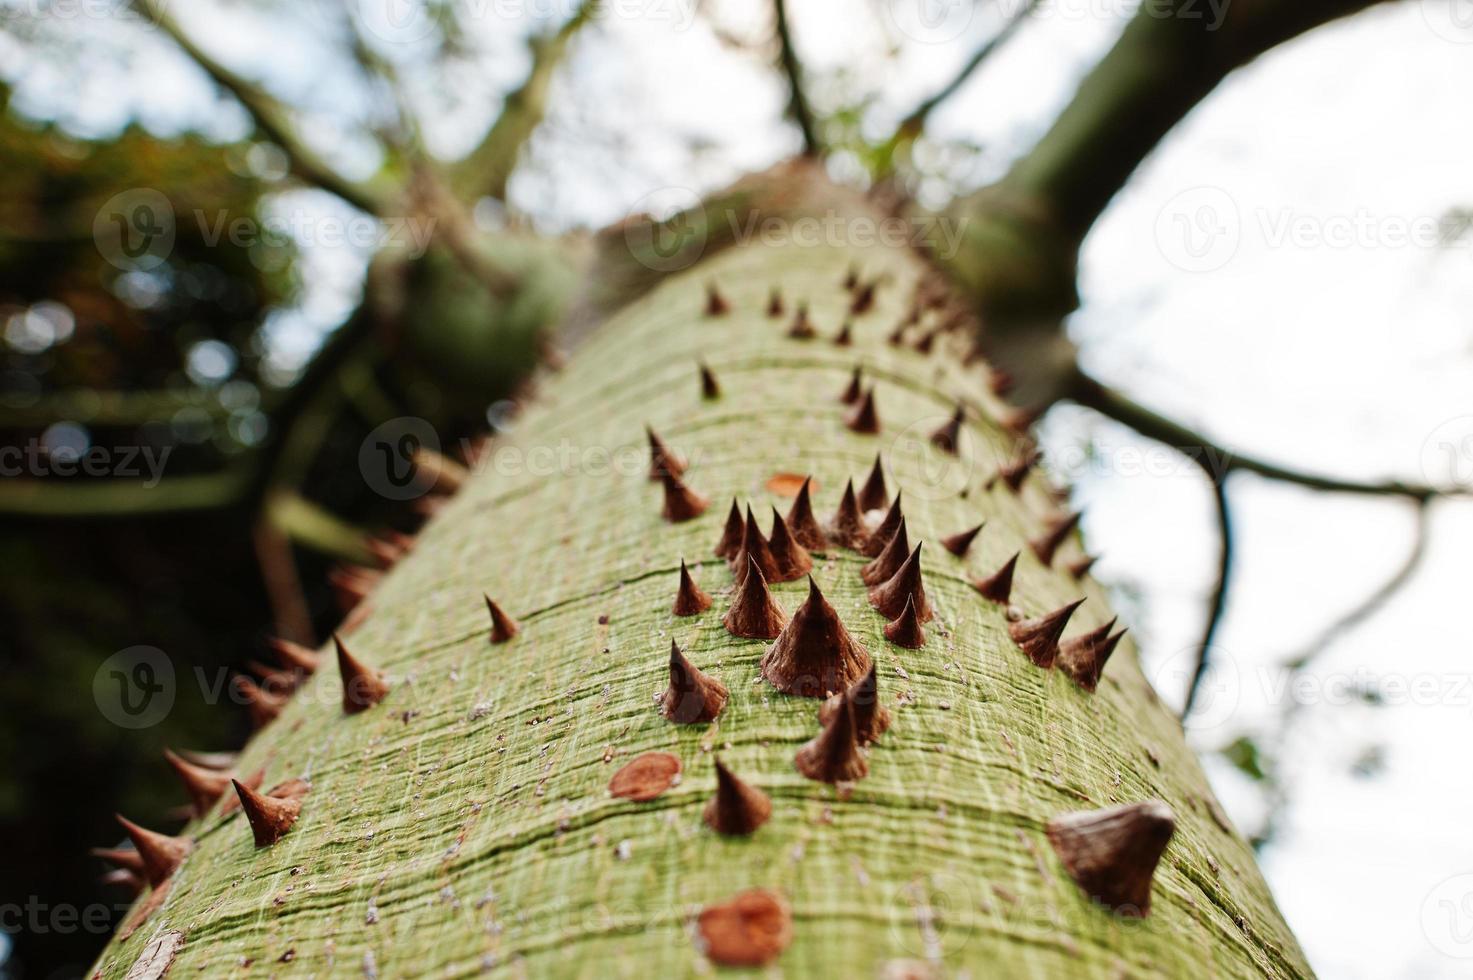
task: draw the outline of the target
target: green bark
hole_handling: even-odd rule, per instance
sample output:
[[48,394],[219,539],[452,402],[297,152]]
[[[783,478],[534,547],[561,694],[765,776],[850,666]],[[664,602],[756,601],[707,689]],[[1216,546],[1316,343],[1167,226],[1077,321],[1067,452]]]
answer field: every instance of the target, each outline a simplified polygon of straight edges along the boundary
[[[794,938],[772,975],[874,977],[899,960],[933,965],[938,976],[1309,976],[1243,840],[1214,818],[1210,792],[1173,716],[1154,697],[1127,641],[1094,696],[1031,664],[1009,641],[1004,614],[967,584],[1023,547],[1013,601],[1033,615],[1088,593],[1070,634],[1110,618],[1101,586],[1041,566],[1022,545],[1056,504],[1036,477],[1017,495],[982,485],[1011,447],[981,373],[945,341],[928,356],[884,343],[926,267],[908,248],[750,243],[724,249],[635,299],[589,335],[566,369],[542,381],[538,401],[379,588],[349,647],[392,679],[389,698],[361,715],[342,714],[336,669],[325,667],[245,750],[240,771],[266,766],[266,786],[296,776],[312,782],[299,822],[279,844],[257,851],[240,816],[211,815],[187,829],[199,842],[147,923],[101,956],[100,976],[123,977],[154,937],[183,933],[172,975],[240,973],[422,975],[687,976],[702,968],[691,919],[703,905],[759,885],[782,892],[792,906]],[[844,796],[795,772],[793,753],[816,732],[817,701],[779,696],[757,674],[765,642],[733,639],[721,626],[732,576],[711,553],[733,495],[763,514],[789,504],[765,488],[774,472],[813,473],[819,513],[831,512],[848,477],[862,478],[878,450],[904,496],[912,541],[926,540],[927,589],[938,614],[920,651],[890,646],[859,582],[860,557],[840,550],[817,561],[814,578],[876,661],[894,724],[870,753],[871,774]],[[1179,827],[1156,874],[1151,917],[1124,921],[1089,903],[1064,872],[1043,832],[1058,813],[1153,798],[1170,803]],[[732,691],[727,709],[712,726],[673,726],[658,714],[670,638]],[[718,839],[699,816],[714,787],[712,753],[774,798],[773,819],[748,839]],[[642,446],[647,422],[690,458],[689,483],[713,501],[699,520],[666,524]],[[652,803],[611,798],[604,787],[622,763],[650,749],[680,755],[684,780]],[[876,383],[882,435],[850,433],[837,398],[857,360]],[[840,283],[851,264],[887,278],[873,311],[854,319],[855,348],[830,344],[850,301]],[[793,303],[807,299],[822,339],[797,342],[762,311],[774,284]],[[717,603],[701,616],[678,620],[670,612],[682,556]],[[961,400],[972,409],[959,460],[938,455],[926,440]],[[509,645],[488,645],[484,589],[523,624]],[[934,543],[985,518],[988,524],[964,561]],[[718,282],[733,311],[717,320],[701,316],[706,282]],[[700,357],[720,376],[722,398],[703,402],[695,368]],[[796,581],[774,589],[790,614],[807,589]],[[534,466],[566,445],[573,465]],[[517,451],[538,470],[511,465]]]

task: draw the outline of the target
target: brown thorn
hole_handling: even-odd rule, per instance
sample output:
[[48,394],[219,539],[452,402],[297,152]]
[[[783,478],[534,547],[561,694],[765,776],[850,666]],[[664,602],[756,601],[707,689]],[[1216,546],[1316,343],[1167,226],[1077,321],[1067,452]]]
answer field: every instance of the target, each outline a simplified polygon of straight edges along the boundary
[[684,483],[679,476],[666,472],[661,475],[664,494],[662,517],[672,523],[679,523],[693,519],[701,515],[709,505],[709,501]]
[[878,434],[880,430],[880,424],[875,401],[874,387],[872,385],[862,396],[860,402],[845,416],[844,423],[849,430],[862,434]]
[[808,573],[813,568],[813,561],[807,550],[791,533],[783,517],[774,506],[772,510],[772,529],[769,539],[769,549],[775,561],[778,573],[772,580],[778,582],[793,581]]
[[1020,491],[1022,484],[1034,466],[1034,456],[1030,454],[1023,454],[1001,465],[997,475],[1015,495]]
[[1095,556],[1086,555],[1079,558],[1068,561],[1065,567],[1069,574],[1077,581],[1082,579],[1089,574],[1097,559]]
[[669,447],[664,440],[647,424],[645,428],[651,455],[651,462],[648,477],[651,481],[661,480],[667,472],[678,476],[684,473],[687,467],[686,461],[680,454]]
[[861,751],[856,732],[853,706],[845,703],[815,737],[803,745],[795,755],[794,764],[798,771],[809,779],[830,783],[858,781],[868,775],[868,763]]
[[333,637],[343,692],[343,712],[350,715],[361,712],[380,702],[389,693],[389,687],[379,672],[369,668],[349,653],[339,635],[335,633]]
[[978,524],[972,528],[944,538],[940,542],[943,548],[957,557],[964,557],[974,540],[983,528],[985,522]]
[[192,802],[195,816],[203,816],[224,793],[230,783],[230,774],[199,766],[189,762],[166,747],[162,753],[166,761],[178,776]]
[[706,295],[705,316],[714,317],[725,315],[730,309],[729,303],[723,296],[714,282],[708,282],[706,289]]
[[862,383],[863,373],[861,365],[855,364],[848,384],[839,399],[841,403],[851,405],[858,403],[863,395],[863,387]]
[[781,633],[787,617],[771,596],[761,570],[753,559],[748,557],[749,567],[738,588],[731,606],[723,619],[724,625],[732,635],[745,638],[774,639]]
[[284,799],[258,793],[238,781],[232,780],[240,801],[240,805],[252,830],[256,848],[266,847],[275,843],[290,830],[300,815],[301,803],[299,799]]
[[847,705],[853,709],[856,735],[862,744],[874,743],[890,727],[891,715],[887,708],[880,702],[877,681],[877,667],[872,663],[868,672],[845,691],[827,698],[820,706],[819,719],[821,725],[828,725],[838,711]]
[[157,887],[163,883],[193,849],[193,842],[187,838],[171,836],[151,831],[128,820],[119,814],[115,814],[115,818],[132,841],[142,862],[144,874],[151,886]]
[[1014,641],[1036,666],[1046,669],[1052,668],[1059,649],[1059,640],[1072,614],[1086,600],[1081,598],[1046,615],[1009,624],[1009,633]]
[[470,475],[466,467],[433,449],[422,446],[414,450],[410,460],[414,468],[419,484],[440,495],[448,495],[456,493],[464,484]]
[[902,499],[903,493],[897,490],[897,495],[890,505],[888,510],[876,528],[870,534],[859,551],[867,557],[875,557],[883,551],[898,530],[903,520]]
[[669,684],[661,702],[661,713],[667,720],[679,724],[695,724],[711,722],[722,712],[730,694],[724,684],[699,670],[683,654],[672,639],[669,660]]
[[1106,624],[1081,636],[1061,641],[1055,663],[1056,668],[1068,676],[1083,689],[1092,693],[1097,690],[1105,665],[1127,630],[1123,629],[1111,634],[1115,619]]
[[925,623],[934,617],[928,602],[924,588],[921,564],[921,550],[924,544],[917,544],[913,552],[889,580],[871,589],[869,593],[869,602],[889,620],[894,620],[903,613],[908,597],[914,597],[916,613],[920,622]]
[[871,470],[857,496],[857,501],[861,511],[879,510],[885,508],[889,502],[887,488],[881,460],[881,454],[877,453]]
[[873,307],[878,280],[873,280],[859,287],[855,293],[849,309],[850,314],[857,316],[866,313]]
[[792,339],[807,340],[816,337],[816,331],[810,320],[807,303],[803,303],[798,306],[793,320],[787,331],[787,336]]
[[827,546],[827,540],[813,512],[810,489],[812,481],[811,475],[805,479],[787,515],[786,520],[790,531],[798,543],[811,550],[822,550]]
[[829,537],[835,543],[853,550],[861,550],[870,536],[864,525],[851,478],[847,484],[837,511],[831,523]]
[[998,571],[987,577],[973,582],[973,586],[986,598],[998,604],[1006,606],[1009,602],[1015,569],[1021,553],[1015,553]]
[[847,291],[852,292],[859,284],[859,273],[857,263],[852,263],[848,268],[842,282],[842,287]]
[[1060,519],[1053,519],[1040,535],[1028,542],[1034,554],[1045,567],[1050,566],[1058,549],[1073,531],[1080,520],[1080,512],[1075,512]]
[[488,594],[483,594],[491,622],[490,643],[499,644],[507,642],[520,633],[521,629],[519,622],[505,612],[495,600]]
[[779,581],[780,569],[767,539],[762,533],[748,504],[741,543],[737,554],[732,561],[734,576],[738,584],[745,578],[745,571],[749,560],[754,561],[767,581]]
[[142,857],[136,849],[114,848],[90,848],[89,853],[93,856],[108,862],[121,870],[126,870],[141,876],[145,871]]
[[930,435],[930,441],[939,448],[948,453],[957,455],[960,437],[965,418],[963,407],[958,405],[954,413],[948,421]]
[[766,794],[736,777],[718,758],[713,759],[716,773],[716,792],[705,808],[703,815],[704,822],[714,830],[726,836],[749,836],[770,818],[772,807],[771,800]]
[[733,498],[723,531],[722,535],[717,544],[714,552],[718,557],[733,559],[740,553],[741,542],[744,526],[741,513],[735,498]]
[[863,582],[870,587],[884,583],[894,576],[909,556],[910,550],[906,522],[902,517],[900,523],[883,549],[867,564],[861,568],[860,575]]
[[281,663],[289,669],[298,671],[304,674],[313,674],[320,664],[320,655],[300,644],[278,637],[267,638],[267,644]]
[[885,625],[883,632],[887,639],[899,646],[909,649],[917,649],[925,644],[926,636],[915,610],[914,596],[909,596],[905,608],[900,617]]
[[760,670],[763,677],[778,690],[790,695],[821,698],[846,689],[866,672],[872,664],[869,654],[850,634],[837,613],[827,601],[810,575],[808,596],[761,659]]
[[142,893],[146,884],[140,874],[126,868],[115,868],[99,876],[97,880],[102,886],[116,886],[122,888],[129,894],[135,897]]
[[846,320],[843,324],[839,333],[835,336],[833,341],[836,346],[845,347],[852,346],[853,341],[852,330],[852,324]]
[[674,615],[683,617],[696,615],[711,607],[713,599],[701,589],[690,574],[686,562],[682,558],[679,578],[678,591],[672,610]]
[[698,365],[702,395],[704,400],[713,400],[721,397],[721,388],[713,370],[702,360]]
[[244,700],[254,728],[260,729],[279,716],[285,705],[287,698],[283,695],[272,692],[262,687],[247,675],[237,675],[233,680],[235,690]]
[[1143,917],[1149,915],[1152,876],[1175,831],[1175,816],[1165,802],[1153,800],[1098,810],[1071,812],[1052,819],[1047,826],[1047,837],[1066,870],[1086,895],[1124,916]]
[[780,288],[772,287],[766,309],[766,315],[770,318],[777,318],[783,315],[784,309],[784,304]]

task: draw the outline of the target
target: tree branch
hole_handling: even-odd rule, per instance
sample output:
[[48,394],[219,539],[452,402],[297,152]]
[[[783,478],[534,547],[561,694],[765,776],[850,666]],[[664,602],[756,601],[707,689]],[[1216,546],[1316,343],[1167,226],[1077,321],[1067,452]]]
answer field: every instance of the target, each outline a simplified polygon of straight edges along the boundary
[[260,131],[287,153],[294,172],[305,181],[337,195],[356,207],[371,214],[383,215],[391,208],[391,195],[372,184],[351,180],[331,167],[301,139],[286,107],[254,83],[233,71],[208,54],[193,41],[159,0],[132,0],[143,15],[155,23],[203,70],[218,84],[235,96],[251,115]]
[[1308,473],[1232,451],[1216,444],[1201,434],[1139,405],[1120,393],[1077,370],[1066,397],[1124,424],[1141,434],[1184,452],[1216,478],[1238,471],[1251,472],[1268,479],[1300,485],[1314,490],[1369,495],[1398,496],[1424,502],[1440,496],[1467,497],[1471,492],[1461,489],[1443,489],[1400,481],[1364,482]]
[[1234,558],[1234,544],[1233,521],[1226,486],[1227,474],[1215,474],[1201,459],[1197,460],[1213,489],[1220,540],[1219,563],[1217,577],[1192,676],[1189,682],[1180,716],[1183,720],[1190,714],[1198,691],[1210,665],[1211,647],[1225,610]]
[[789,82],[790,92],[788,112],[801,131],[804,145],[804,156],[822,157],[822,145],[818,135],[815,118],[806,94],[803,69],[795,49],[788,19],[786,0],[773,0],[777,39],[779,43],[779,63]]

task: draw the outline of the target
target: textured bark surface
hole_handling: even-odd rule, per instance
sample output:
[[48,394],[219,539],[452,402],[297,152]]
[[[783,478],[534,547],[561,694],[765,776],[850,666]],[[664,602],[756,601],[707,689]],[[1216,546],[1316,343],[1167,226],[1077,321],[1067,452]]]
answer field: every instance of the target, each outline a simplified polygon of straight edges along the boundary
[[[265,786],[298,776],[312,783],[296,824],[277,844],[258,850],[240,814],[209,813],[186,831],[199,840],[149,920],[102,955],[100,975],[122,978],[161,935],[177,946],[170,974],[466,975],[488,968],[513,976],[678,977],[709,969],[694,938],[700,909],[756,887],[779,893],[792,909],[792,943],[771,968],[789,976],[1307,976],[1309,972],[1243,841],[1226,826],[1172,715],[1155,700],[1127,640],[1091,696],[1060,672],[1037,669],[1009,638],[1005,611],[970,587],[1021,548],[1012,601],[1031,617],[1088,594],[1067,636],[1111,619],[1100,585],[1061,570],[1080,550],[1071,537],[1050,570],[1024,546],[1059,508],[1036,474],[1016,494],[985,482],[1013,449],[981,366],[964,367],[949,341],[924,354],[885,343],[927,266],[905,248],[752,244],[723,250],[639,297],[590,334],[563,371],[542,381],[538,399],[370,598],[372,611],[348,640],[356,657],[386,672],[392,688],[382,704],[345,717],[331,660],[246,750],[240,772],[266,767]],[[925,542],[926,591],[935,614],[921,650],[889,644],[858,572],[868,559],[839,549],[816,559],[813,578],[876,663],[891,726],[869,752],[870,775],[845,794],[796,773],[793,754],[818,731],[819,700],[778,695],[757,673],[767,641],[733,639],[722,626],[733,578],[714,551],[733,495],[762,515],[791,503],[767,489],[775,473],[813,474],[818,516],[831,515],[847,479],[863,480],[878,449],[903,496],[911,542]],[[1044,832],[1062,813],[1156,798],[1171,804],[1179,825],[1156,874],[1148,920],[1119,919],[1087,900],[1065,873]],[[724,711],[712,725],[673,725],[660,715],[672,641],[731,692]],[[737,777],[772,797],[772,817],[750,837],[721,838],[701,818],[715,787],[715,752]],[[646,423],[690,461],[685,480],[713,503],[700,518],[674,525],[661,519],[661,486],[647,478]],[[606,786],[619,767],[649,750],[680,757],[682,780],[650,803],[612,797]],[[850,432],[839,399],[857,360],[876,389],[880,435]],[[852,264],[868,279],[886,275],[871,311],[853,318],[852,348],[832,344],[851,303],[840,282]],[[818,340],[787,338],[788,319],[764,315],[773,285],[794,305],[807,300]],[[692,618],[671,614],[682,557],[715,604]],[[956,458],[929,443],[960,401],[970,407]],[[510,643],[489,645],[486,592],[522,625]],[[986,527],[960,559],[938,542],[985,519]],[[772,586],[790,616],[809,591],[803,579]],[[732,312],[704,318],[706,282],[718,282]],[[703,400],[697,359],[716,372],[722,396]],[[538,470],[508,463],[513,448]]]

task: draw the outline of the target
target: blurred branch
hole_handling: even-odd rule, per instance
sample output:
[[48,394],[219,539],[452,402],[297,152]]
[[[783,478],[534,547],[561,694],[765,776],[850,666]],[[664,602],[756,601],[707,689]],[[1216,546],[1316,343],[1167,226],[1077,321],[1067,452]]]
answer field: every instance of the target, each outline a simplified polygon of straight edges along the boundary
[[973,54],[950,81],[935,93],[917,106],[897,127],[895,131],[883,145],[882,154],[887,169],[893,169],[893,158],[905,147],[910,145],[923,131],[930,114],[941,104],[957,92],[990,57],[1010,39],[1040,4],[1043,0],[1029,0],[1014,12],[1011,18]]
[[278,490],[269,494],[262,512],[272,527],[284,534],[290,540],[323,554],[356,564],[368,565],[373,563],[373,558],[365,543],[367,536],[365,531],[346,522],[294,491]]
[[218,473],[172,477],[153,483],[141,480],[107,479],[0,479],[0,513],[30,517],[97,518],[114,519],[213,509],[227,506],[241,499],[253,478],[255,467],[242,460]]
[[1307,473],[1245,455],[1217,445],[1199,433],[1142,406],[1077,370],[1068,390],[1067,397],[1131,428],[1143,435],[1185,452],[1217,479],[1238,471],[1251,472],[1268,479],[1300,485],[1314,490],[1369,495],[1401,496],[1424,502],[1437,497],[1466,497],[1473,494],[1463,489],[1442,489],[1399,481],[1363,482]]
[[789,82],[790,96],[788,111],[801,132],[804,145],[804,155],[811,157],[822,157],[822,145],[818,136],[815,118],[806,94],[803,68],[796,52],[788,19],[786,0],[773,0],[780,65]]
[[501,113],[480,144],[452,168],[451,186],[460,201],[473,201],[484,195],[505,201],[507,183],[517,164],[521,151],[545,116],[552,81],[574,35],[594,15],[596,0],[584,0],[574,14],[555,34],[531,38],[532,68],[522,85],[507,95]]
[[310,611],[301,586],[301,582],[288,538],[264,516],[257,521],[253,531],[253,544],[272,615],[275,636],[310,646],[315,645]]
[[234,95],[250,113],[260,130],[287,153],[295,173],[304,180],[337,195],[365,212],[378,215],[386,214],[391,208],[391,195],[370,183],[354,181],[336,171],[303,141],[291,119],[289,109],[257,85],[227,67],[200,48],[166,9],[162,0],[133,0],[143,16],[152,20],[202,69],[218,84]]
[[1198,691],[1209,667],[1212,644],[1224,613],[1230,583],[1234,553],[1233,521],[1226,487],[1227,475],[1214,473],[1202,460],[1197,459],[1212,486],[1220,539],[1219,561],[1216,580],[1202,637],[1199,644],[1193,673],[1189,682],[1180,716],[1183,720],[1190,714]]

